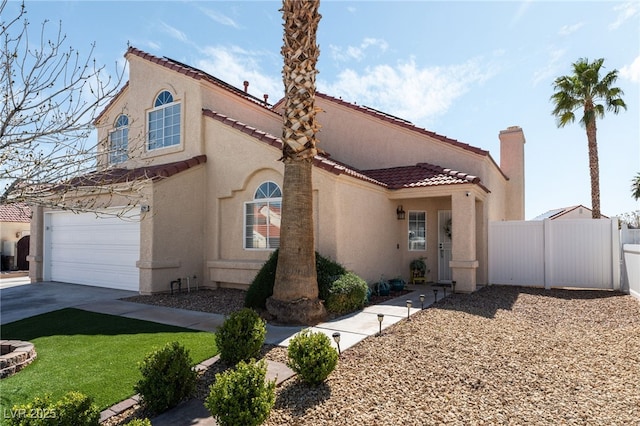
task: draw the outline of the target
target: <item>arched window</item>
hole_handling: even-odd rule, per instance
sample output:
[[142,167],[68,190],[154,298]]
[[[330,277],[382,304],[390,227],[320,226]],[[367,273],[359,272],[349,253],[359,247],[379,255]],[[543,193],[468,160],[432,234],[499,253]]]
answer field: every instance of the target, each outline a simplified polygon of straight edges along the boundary
[[127,116],[122,114],[117,117],[114,125],[115,129],[109,133],[109,163],[112,165],[125,162],[128,158],[128,132],[129,120]]
[[275,182],[268,181],[261,184],[255,192],[253,201],[245,203],[244,247],[246,249],[278,249],[280,240],[280,232],[281,212],[282,194],[279,186]]
[[154,109],[148,113],[148,150],[153,150],[178,145],[180,144],[180,129],[181,125],[180,108],[180,103],[174,101],[173,95],[167,91],[162,91],[156,98],[154,104]]

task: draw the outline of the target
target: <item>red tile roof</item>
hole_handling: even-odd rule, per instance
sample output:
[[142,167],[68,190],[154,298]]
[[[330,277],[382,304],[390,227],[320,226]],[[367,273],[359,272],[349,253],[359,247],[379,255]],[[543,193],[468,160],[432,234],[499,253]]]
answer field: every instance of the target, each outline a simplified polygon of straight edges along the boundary
[[436,186],[443,185],[462,184],[469,183],[478,184],[486,190],[480,183],[480,178],[469,174],[426,163],[419,163],[414,166],[408,166],[369,170],[364,170],[361,172],[372,178],[385,183],[389,189],[395,189]]
[[249,100],[259,105],[272,112],[270,106],[264,99],[260,99],[244,91],[199,69],[167,57],[160,58],[130,46],[126,52],[125,57],[130,54],[134,55],[160,65],[164,67],[193,78],[197,80],[204,80],[209,82],[239,96]]
[[0,205],[0,222],[28,223],[30,223],[31,219],[31,209],[27,204],[23,203],[16,203],[14,204]]
[[72,179],[65,186],[77,187],[78,186],[88,186],[105,185],[130,182],[140,179],[148,179],[155,180],[163,178],[167,178],[198,165],[206,163],[207,159],[206,155],[201,155],[189,159],[163,164],[140,167],[132,169],[120,168],[114,168],[96,172]]
[[[343,174],[384,187],[391,189],[396,189],[467,183],[479,184],[485,191],[489,192],[480,182],[480,178],[464,173],[425,163],[420,163],[414,166],[399,167],[362,171],[345,164],[318,154],[314,159],[314,166],[338,175]],[[211,110],[203,109],[203,115],[223,123],[281,150],[282,146],[281,139],[256,129],[243,123]]]

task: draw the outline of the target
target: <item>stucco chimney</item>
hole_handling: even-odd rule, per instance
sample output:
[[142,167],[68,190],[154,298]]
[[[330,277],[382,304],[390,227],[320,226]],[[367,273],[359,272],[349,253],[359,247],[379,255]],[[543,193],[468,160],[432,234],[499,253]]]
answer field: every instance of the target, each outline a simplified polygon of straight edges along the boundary
[[499,135],[500,143],[500,167],[503,172],[509,179],[506,185],[505,212],[505,220],[524,220],[525,208],[525,167],[524,150],[525,138],[522,129],[518,126],[511,126],[504,130],[500,131]]
[[248,92],[249,81],[244,80],[246,81],[243,82],[244,86],[244,91],[247,92]]

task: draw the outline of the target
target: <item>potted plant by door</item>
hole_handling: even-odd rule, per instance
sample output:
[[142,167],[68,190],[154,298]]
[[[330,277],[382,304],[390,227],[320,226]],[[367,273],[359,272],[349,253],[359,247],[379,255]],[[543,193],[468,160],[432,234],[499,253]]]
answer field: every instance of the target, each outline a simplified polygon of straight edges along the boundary
[[405,281],[399,276],[398,277],[391,279],[389,282],[391,289],[391,291],[397,292],[403,290],[405,285]]
[[426,275],[427,269],[425,259],[423,256],[418,258],[414,259],[410,262],[411,278],[411,283],[414,284],[418,281],[426,282]]

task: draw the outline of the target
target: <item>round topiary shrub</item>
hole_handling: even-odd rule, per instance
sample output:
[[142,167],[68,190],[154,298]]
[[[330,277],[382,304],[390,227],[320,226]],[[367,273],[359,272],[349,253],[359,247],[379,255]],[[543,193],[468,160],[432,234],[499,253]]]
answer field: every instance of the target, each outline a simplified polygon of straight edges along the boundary
[[235,369],[216,374],[216,380],[210,387],[210,392],[205,402],[206,407],[221,426],[256,426],[262,424],[267,418],[275,402],[275,381],[265,381],[267,367],[265,361],[246,363],[242,360]]
[[349,272],[335,279],[329,288],[327,299],[325,299],[325,307],[330,312],[338,314],[343,314],[355,311],[363,308],[367,300],[368,284],[362,278],[351,272]]
[[335,369],[338,359],[338,351],[331,346],[330,338],[320,332],[315,333],[308,329],[305,329],[291,339],[288,348],[288,360],[287,364],[292,370],[296,372],[303,381],[314,386],[324,382],[331,372]]
[[216,344],[220,352],[220,360],[233,364],[243,360],[247,360],[251,358],[257,357],[266,337],[266,323],[253,309],[245,308],[231,314],[224,322],[215,335]]
[[50,395],[46,395],[43,397],[37,397],[27,404],[14,406],[11,410],[11,416],[5,416],[6,424],[12,426],[99,426],[100,412],[97,406],[93,402],[92,398],[76,391],[67,392],[59,401],[52,401]]
[[175,406],[195,391],[197,372],[193,369],[189,351],[177,342],[172,342],[146,356],[139,366],[142,376],[133,389],[141,395],[141,404],[152,414],[160,413]]
[[146,418],[144,419],[134,419],[125,424],[125,426],[152,426],[152,424],[150,420]]

